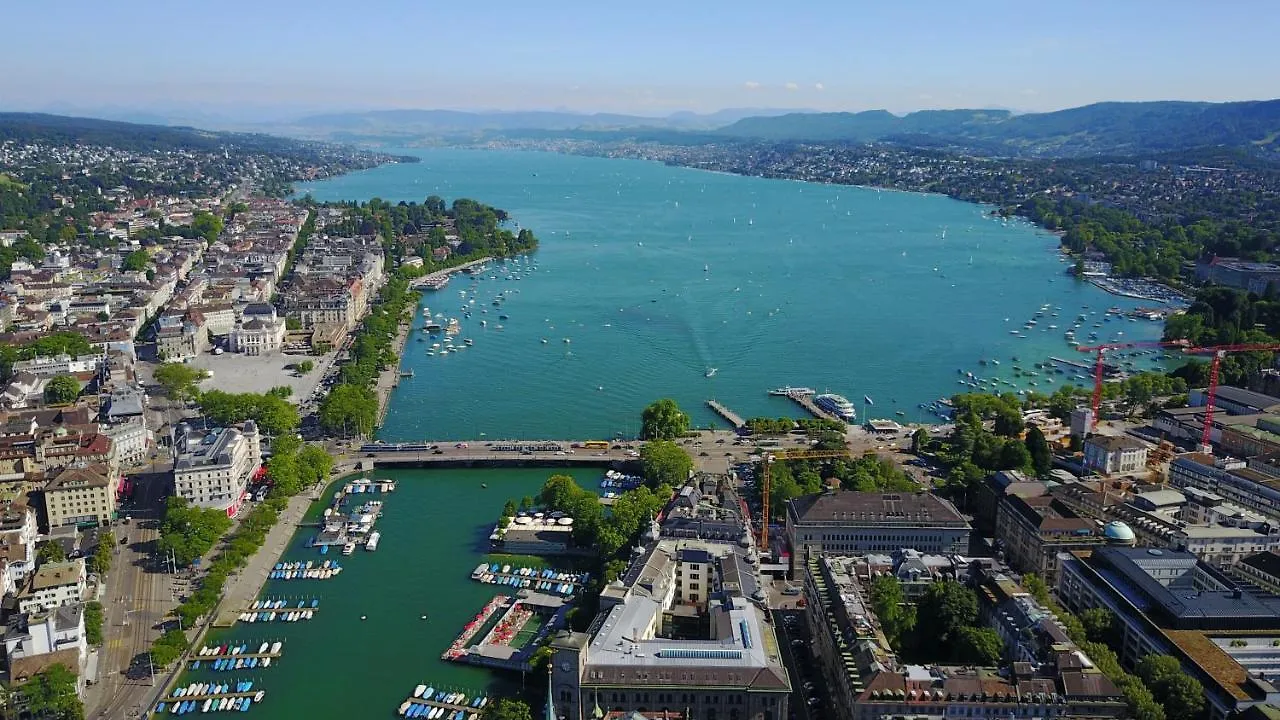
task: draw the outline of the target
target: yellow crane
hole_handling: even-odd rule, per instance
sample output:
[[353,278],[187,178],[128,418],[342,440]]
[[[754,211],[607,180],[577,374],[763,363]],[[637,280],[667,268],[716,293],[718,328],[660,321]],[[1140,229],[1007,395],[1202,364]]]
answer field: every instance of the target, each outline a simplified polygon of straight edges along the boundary
[[804,460],[815,459],[848,459],[850,455],[847,449],[835,450],[815,450],[798,449],[794,450],[782,450],[766,453],[762,457],[761,483],[763,508],[760,538],[760,552],[768,552],[770,510],[771,481],[770,472],[770,465],[776,461]]

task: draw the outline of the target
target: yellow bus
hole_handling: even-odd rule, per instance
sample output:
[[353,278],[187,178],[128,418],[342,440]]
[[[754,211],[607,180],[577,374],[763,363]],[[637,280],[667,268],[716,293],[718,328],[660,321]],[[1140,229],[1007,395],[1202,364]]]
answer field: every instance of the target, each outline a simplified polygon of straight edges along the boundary
[[593,441],[586,441],[582,443],[582,447],[586,449],[609,449],[610,446],[608,441],[591,440]]

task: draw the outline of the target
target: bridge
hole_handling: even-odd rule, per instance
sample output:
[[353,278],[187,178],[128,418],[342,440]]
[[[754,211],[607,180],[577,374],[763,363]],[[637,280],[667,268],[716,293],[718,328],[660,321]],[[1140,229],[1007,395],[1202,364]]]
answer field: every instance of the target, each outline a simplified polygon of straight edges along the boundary
[[406,443],[370,443],[351,450],[346,459],[338,464],[339,472],[387,468],[454,468],[521,467],[549,468],[562,467],[610,467],[638,461],[638,444],[629,442],[611,442],[605,447],[584,447],[600,441],[542,440],[511,440],[479,441],[470,440]]

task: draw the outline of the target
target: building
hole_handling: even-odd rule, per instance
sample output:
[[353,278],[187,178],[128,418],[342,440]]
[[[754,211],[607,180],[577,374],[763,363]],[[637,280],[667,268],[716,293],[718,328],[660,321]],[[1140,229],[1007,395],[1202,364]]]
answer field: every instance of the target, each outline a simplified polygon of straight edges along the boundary
[[1121,523],[1109,527],[1100,521],[1080,515],[1065,502],[1051,495],[1034,497],[1009,496],[1000,506],[997,517],[996,536],[1008,564],[1019,571],[1038,573],[1051,586],[1057,576],[1058,553],[1106,545],[1114,541],[1132,544],[1134,540],[1132,531]]
[[1174,532],[1170,540],[1170,547],[1180,551],[1190,552],[1205,562],[1221,567],[1227,567],[1239,562],[1247,556],[1271,550],[1280,549],[1280,528],[1265,523],[1257,527],[1216,524],[1196,525],[1185,525]]
[[105,354],[91,354],[73,357],[67,354],[61,354],[55,356],[34,358],[30,360],[14,362],[12,368],[13,373],[28,372],[40,378],[50,378],[62,375],[96,374],[105,361]]
[[1122,665],[1131,668],[1149,653],[1167,654],[1177,658],[1186,672],[1204,685],[1210,718],[1217,720],[1255,705],[1280,700],[1274,681],[1280,656],[1280,598],[1252,594],[1221,572],[1190,553],[1165,549],[1106,547],[1089,552],[1063,553],[1057,595],[1068,609],[1077,613],[1089,608],[1104,608],[1115,617],[1115,627],[1120,636],[1114,645]]
[[1116,436],[1095,435],[1086,439],[1083,444],[1084,467],[1086,471],[1094,471],[1109,475],[1139,472],[1145,468],[1147,459],[1148,447],[1145,443],[1126,435]]
[[223,510],[230,518],[239,511],[249,482],[261,463],[260,437],[254,421],[245,421],[241,428],[217,428],[205,431],[180,426],[180,435],[175,442],[177,446],[177,457],[174,467],[174,494],[198,506]]
[[745,548],[752,544],[748,509],[729,482],[710,476],[701,476],[693,482],[681,488],[663,513],[661,524],[662,537],[697,539],[724,542],[736,542]]
[[108,525],[115,516],[118,485],[118,477],[104,464],[96,463],[82,466],[68,466],[45,484],[43,491],[46,524],[50,529],[66,525]]
[[1267,593],[1280,595],[1280,552],[1272,550],[1255,554],[1242,558],[1239,562],[1224,568],[1232,577],[1257,586]]
[[1221,258],[1214,256],[1208,261],[1196,262],[1195,275],[1199,282],[1216,284],[1245,290],[1258,295],[1264,295],[1270,286],[1280,281],[1280,265],[1269,263],[1244,261],[1237,258]]
[[1006,653],[1017,661],[1004,668],[902,664],[895,655],[868,600],[870,575],[864,574],[864,560],[856,557],[810,557],[805,574],[806,618],[810,628],[808,651],[812,654],[832,704],[824,717],[870,720],[889,718],[1019,718],[1030,720],[1049,717],[1084,718],[1121,717],[1125,707],[1122,694],[1069,639],[1053,613],[1034,602],[1026,592],[1002,575],[988,576],[987,570],[966,571],[966,581],[978,585],[982,621],[995,628],[1006,644]]
[[61,664],[77,676],[77,692],[83,692],[88,649],[84,623],[84,606],[80,603],[73,603],[50,610],[10,616],[5,632],[4,642],[11,683],[23,682],[49,666]]
[[491,551],[497,553],[537,555],[557,555],[594,554],[593,548],[578,548],[573,542],[573,519],[559,512],[548,513],[519,511],[516,517],[505,527],[499,524],[494,527],[490,536]]
[[111,439],[117,462],[122,465],[137,465],[143,463],[147,458],[150,452],[152,441],[152,434],[142,421],[137,421],[106,426],[102,426],[100,432],[107,437]]
[[573,720],[634,712],[652,716],[661,713],[687,713],[685,717],[749,720],[786,720],[791,687],[765,607],[758,604],[759,582],[754,569],[736,545],[659,538],[655,527],[623,577],[601,590],[600,611],[587,633],[560,633],[553,641],[552,697],[555,716]]
[[41,612],[81,602],[85,599],[87,584],[87,576],[85,560],[80,558],[57,563],[49,563],[39,566],[16,595],[18,610],[23,613]]
[[1272,519],[1280,519],[1280,477],[1275,474],[1275,468],[1264,462],[1245,462],[1228,458],[1219,458],[1203,453],[1189,453],[1178,456],[1170,464],[1168,482],[1178,489],[1196,488],[1214,493],[1229,502]]
[[[1253,415],[1280,412],[1280,398],[1262,394],[1231,386],[1220,386],[1216,389],[1214,405],[1215,410],[1225,412],[1232,415]],[[1203,389],[1192,389],[1188,395],[1189,407],[1203,407],[1207,405],[1207,391]]]
[[240,320],[230,332],[229,349],[233,352],[242,352],[248,355],[262,355],[278,352],[283,348],[286,331],[286,324],[283,318],[278,318],[274,306],[264,303],[253,303],[245,307]]
[[969,548],[970,526],[961,514],[946,500],[929,493],[891,493],[829,492],[796,498],[787,503],[786,520],[786,535],[791,545],[793,576],[808,565],[807,557],[823,554],[863,554],[873,552],[891,552],[910,547],[925,553],[966,554]]

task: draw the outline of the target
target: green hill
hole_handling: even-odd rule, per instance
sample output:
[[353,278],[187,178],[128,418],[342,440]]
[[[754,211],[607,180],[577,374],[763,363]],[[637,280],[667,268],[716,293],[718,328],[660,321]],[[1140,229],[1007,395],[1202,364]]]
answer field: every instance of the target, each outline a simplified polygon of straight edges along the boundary
[[769,140],[869,142],[874,141],[901,141],[915,145],[948,145],[993,152],[1053,156],[1128,155],[1182,150],[1210,146],[1241,147],[1268,154],[1280,154],[1280,100],[1225,103],[1171,102],[1124,103],[1101,103],[1054,112],[1016,115],[1000,110],[921,111],[898,117],[882,110],[857,113],[800,113],[771,117],[748,117],[717,131],[728,136]]

